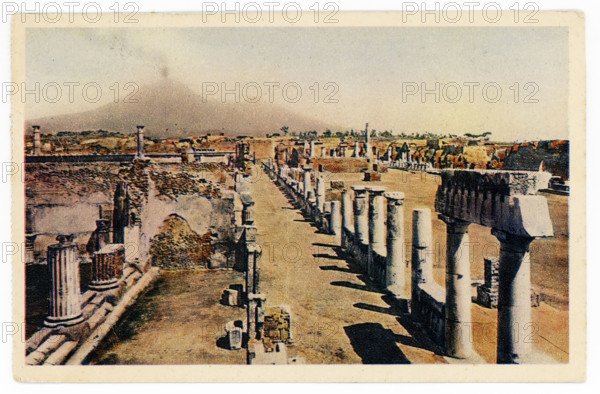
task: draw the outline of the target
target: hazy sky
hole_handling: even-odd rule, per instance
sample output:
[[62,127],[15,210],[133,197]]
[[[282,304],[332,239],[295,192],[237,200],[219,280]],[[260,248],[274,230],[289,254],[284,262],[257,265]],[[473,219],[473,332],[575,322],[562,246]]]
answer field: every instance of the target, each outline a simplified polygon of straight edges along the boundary
[[[453,133],[491,131],[497,140],[568,138],[567,104],[568,88],[568,32],[567,28],[527,27],[473,27],[469,28],[419,27],[294,27],[290,28],[262,27],[258,28],[76,29],[29,29],[27,33],[26,58],[27,87],[32,88],[37,81],[49,98],[54,101],[56,83],[62,87],[62,98],[55,103],[26,97],[27,119],[95,108],[113,100],[117,81],[120,101],[126,97],[125,83],[134,82],[140,89],[165,77],[185,83],[199,94],[214,86],[234,89],[236,81],[249,100],[255,99],[256,83],[262,88],[261,102],[269,102],[268,83],[280,83],[274,89],[273,102],[297,112],[348,128],[361,129],[366,121],[376,130]],[[82,86],[87,83],[96,83],[102,88],[102,95],[97,103],[88,103],[83,98]],[[290,84],[286,101],[281,88],[290,82],[303,89],[299,101],[292,104],[296,91]],[[421,97],[422,86],[434,92],[439,81],[439,104],[434,93]],[[73,87],[73,103],[69,102],[69,90],[64,82],[76,82],[81,85]],[[325,103],[325,97],[331,92],[336,103]],[[96,90],[90,86],[87,97],[93,99]],[[420,90],[414,95],[403,95],[416,87]],[[221,100],[220,92],[207,99]],[[501,91],[500,101],[495,102],[498,87]],[[224,98],[229,102],[236,100],[232,94]],[[317,83],[320,96],[314,97]],[[486,96],[482,88],[489,83]]]

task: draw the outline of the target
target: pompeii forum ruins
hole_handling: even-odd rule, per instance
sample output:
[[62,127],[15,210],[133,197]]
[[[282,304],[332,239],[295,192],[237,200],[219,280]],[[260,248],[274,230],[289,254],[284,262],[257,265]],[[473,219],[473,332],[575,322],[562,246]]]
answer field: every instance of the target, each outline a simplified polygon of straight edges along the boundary
[[105,131],[48,133],[35,126],[26,137],[26,364],[35,365],[212,363],[239,364],[357,363],[505,363],[568,362],[568,230],[566,223],[569,189],[569,142],[560,140],[505,144],[491,142],[488,135],[461,137],[380,135],[367,127],[362,132],[292,135],[272,133],[263,138],[229,137],[216,133],[179,139],[144,138],[144,125],[130,135]]

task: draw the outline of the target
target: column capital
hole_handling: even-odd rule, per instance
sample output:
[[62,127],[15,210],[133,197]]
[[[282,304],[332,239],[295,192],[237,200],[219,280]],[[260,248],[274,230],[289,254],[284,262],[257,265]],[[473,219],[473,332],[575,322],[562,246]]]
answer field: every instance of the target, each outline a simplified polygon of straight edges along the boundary
[[366,189],[370,196],[378,196],[383,195],[384,191],[385,193],[385,188],[381,186],[367,186]]
[[508,247],[517,251],[523,251],[528,248],[529,244],[537,238],[535,237],[524,236],[512,234],[502,230],[492,229],[491,233],[500,241],[503,248]]
[[367,189],[366,187],[357,185],[358,186],[353,186],[351,187],[357,197],[365,197],[367,193]]
[[447,216],[439,213],[438,218],[446,223],[447,227],[447,232],[452,233],[466,233],[468,230],[468,226],[472,223],[465,221]]
[[402,192],[386,192],[382,195],[388,200],[388,203],[393,203],[399,205],[403,205],[404,200],[406,195]]

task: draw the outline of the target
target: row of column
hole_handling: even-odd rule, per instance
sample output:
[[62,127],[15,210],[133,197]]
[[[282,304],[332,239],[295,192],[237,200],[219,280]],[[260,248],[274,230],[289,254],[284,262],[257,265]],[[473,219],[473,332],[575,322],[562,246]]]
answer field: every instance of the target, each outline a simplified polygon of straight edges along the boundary
[[[349,191],[343,190],[342,195],[342,237],[341,244],[343,248],[348,248],[350,244],[347,238],[351,231],[351,216],[354,215],[354,244],[367,246],[366,265],[365,270],[370,277],[376,276],[375,262],[376,254],[386,257],[385,277],[383,279],[383,285],[391,292],[399,297],[405,297],[404,258],[404,238],[403,217],[404,193],[398,192],[385,192],[384,188],[376,186],[371,187],[356,186],[352,187],[355,197],[353,203]],[[387,218],[384,212],[387,203]]]
[[[414,299],[419,287],[433,282],[433,255],[431,211],[427,209],[415,209],[413,213],[411,271],[411,290],[409,295],[405,286],[403,210],[404,193],[386,193],[379,187],[353,186],[354,201],[347,190],[342,191],[341,208],[341,247],[348,250],[352,242],[357,245],[368,245],[367,264],[364,268],[371,277],[373,273],[373,257],[375,252],[386,256],[385,288],[398,298],[410,297]],[[500,255],[497,354],[497,363],[519,363],[524,361],[531,351],[531,342],[527,338],[527,328],[531,331],[530,266],[529,246],[533,238],[517,236],[500,231],[492,231],[500,242]],[[440,215],[447,227],[446,256],[445,335],[445,354],[455,358],[470,358],[473,353],[473,342],[471,307],[470,245],[467,222]],[[352,231],[352,214],[354,218],[354,240],[348,239]],[[385,199],[387,203],[387,220],[383,217]],[[387,224],[387,234],[383,224]]]

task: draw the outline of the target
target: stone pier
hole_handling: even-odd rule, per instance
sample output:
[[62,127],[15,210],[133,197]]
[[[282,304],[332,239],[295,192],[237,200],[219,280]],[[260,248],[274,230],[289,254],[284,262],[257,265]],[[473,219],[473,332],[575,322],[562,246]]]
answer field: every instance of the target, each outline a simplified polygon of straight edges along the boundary
[[50,278],[49,313],[45,320],[44,324],[48,327],[69,326],[77,324],[83,321],[81,306],[79,263],[77,260],[77,244],[73,243],[73,235],[59,235],[57,238],[58,243],[49,246],[47,259]]
[[384,203],[384,199],[383,194],[385,190],[383,187],[377,186],[367,187],[369,198],[368,223],[369,230],[368,232],[369,238],[369,242],[367,266],[367,272],[370,277],[374,277],[374,254],[378,253],[383,256],[385,255],[385,226]]
[[408,299],[405,287],[405,265],[404,250],[405,246],[404,239],[404,193],[398,192],[387,192],[383,195],[387,200],[387,264],[385,285],[388,291],[396,298]]

